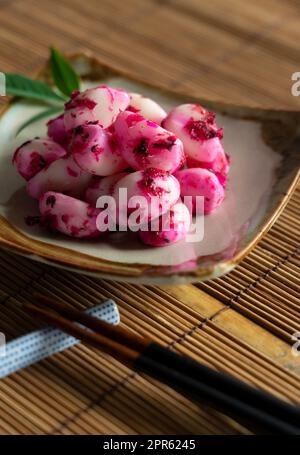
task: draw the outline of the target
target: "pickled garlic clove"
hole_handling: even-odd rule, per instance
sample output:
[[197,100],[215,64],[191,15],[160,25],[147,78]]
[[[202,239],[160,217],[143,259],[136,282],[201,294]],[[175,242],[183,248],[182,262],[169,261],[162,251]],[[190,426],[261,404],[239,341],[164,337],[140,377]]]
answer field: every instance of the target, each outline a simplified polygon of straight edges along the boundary
[[95,206],[97,201],[100,196],[108,196],[113,194],[116,183],[122,178],[129,174],[124,172],[101,178],[96,176],[91,183],[91,184],[87,189],[85,193],[85,198],[84,196],[85,201],[89,203],[90,205]]
[[130,97],[130,103],[126,110],[130,111],[134,113],[137,113],[144,117],[148,120],[152,121],[160,125],[161,123],[167,115],[167,114],[161,106],[153,100],[140,94],[136,93],[129,93]]
[[[204,203],[204,214],[208,214],[214,211],[218,207],[220,206],[224,199],[225,194],[223,187],[216,175],[212,172],[206,169],[198,168],[179,170],[176,175],[180,185],[182,197],[188,196],[192,196],[192,205],[193,213],[200,213]],[[199,200],[199,204],[197,204],[196,197],[203,198],[203,200]]]
[[42,195],[39,201],[39,206],[42,217],[42,223],[47,224],[50,228],[60,232],[66,235],[78,238],[93,238],[98,236],[101,234],[96,225],[97,217],[101,210],[91,207],[87,203],[69,196],[60,193],[49,191]]
[[160,217],[158,221],[159,228],[155,230],[151,230],[151,224],[149,222],[148,231],[139,231],[139,237],[143,243],[155,247],[160,247],[172,244],[184,239],[190,228],[191,221],[190,218],[190,213],[186,205],[181,202],[177,202],[168,212]]
[[27,186],[27,192],[32,198],[39,199],[42,194],[48,191],[55,191],[76,197],[81,198],[92,179],[91,175],[83,171],[75,162],[72,157],[68,157],[57,160],[41,171],[28,181]]
[[104,128],[108,128],[115,120],[118,114],[126,109],[130,101],[130,96],[125,91],[112,88],[105,86],[99,86],[99,87],[88,89],[82,92],[77,91],[73,92],[70,101],[65,104],[64,122],[67,131],[71,131],[78,126],[88,122],[97,122]]
[[84,124],[75,128],[73,132],[73,137],[69,147],[69,150],[77,164],[85,171],[97,176],[108,176],[119,172],[125,169],[128,165],[124,159],[117,143],[115,139],[115,135],[105,130],[98,124]]
[[13,158],[13,163],[21,176],[26,180],[30,179],[47,166],[56,160],[65,156],[67,152],[57,143],[49,139],[42,139],[38,138],[26,142],[16,149]]
[[70,133],[67,132],[65,127],[64,120],[64,113],[59,116],[49,120],[47,124],[47,129],[49,138],[56,142],[65,148],[67,148],[69,144],[71,137]]
[[163,122],[163,126],[174,133],[183,142],[185,153],[188,157],[201,161],[210,162],[214,160],[220,150],[223,150],[221,139],[223,135],[222,130],[217,127],[214,114],[208,111],[201,106],[196,104],[185,104],[176,107],[170,112]]
[[[137,171],[129,174],[118,181],[115,186],[112,196],[116,202],[117,212],[119,216],[118,223],[123,226],[127,224],[127,220],[128,216],[136,207],[137,198],[141,198],[141,212],[139,220],[140,223],[146,223],[153,219],[158,217],[169,210],[177,201],[180,195],[180,187],[176,178],[172,175],[159,169],[150,168],[144,171]],[[131,208],[127,205],[132,201]]]
[[114,125],[118,142],[122,151],[123,157],[132,168],[136,170],[144,170],[152,167],[164,170],[172,173],[181,167],[185,161],[185,157],[182,142],[176,136],[155,123],[150,121],[139,115],[125,111],[118,116]]

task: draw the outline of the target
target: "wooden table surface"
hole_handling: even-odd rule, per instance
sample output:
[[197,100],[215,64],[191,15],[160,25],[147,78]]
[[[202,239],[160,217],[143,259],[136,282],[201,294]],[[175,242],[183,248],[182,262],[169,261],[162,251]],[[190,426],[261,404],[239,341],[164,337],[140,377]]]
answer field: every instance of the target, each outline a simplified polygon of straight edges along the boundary
[[[46,61],[49,45],[54,45],[65,53],[88,48],[106,62],[163,85],[216,99],[250,105],[299,109],[300,97],[291,96],[291,74],[300,70],[299,52],[300,34],[300,9],[298,0],[270,0],[245,2],[241,0],[100,0],[0,0],[0,70],[32,74]],[[38,264],[0,251],[0,329],[10,339],[37,327],[37,323],[15,306],[18,300],[29,299],[33,289],[64,298],[81,308],[90,306],[107,297],[114,298],[120,307],[122,324],[142,334],[149,334],[157,340],[216,368],[229,373],[292,402],[300,404],[300,357],[294,356],[291,349],[291,335],[300,329],[299,266],[300,214],[299,209],[300,189],[269,234],[241,264],[237,269],[225,277],[207,283],[164,288],[128,285],[83,277]],[[7,434],[235,434],[248,433],[244,428],[218,413],[195,405],[156,381],[138,375],[98,352],[80,345],[0,381],[0,434]]]

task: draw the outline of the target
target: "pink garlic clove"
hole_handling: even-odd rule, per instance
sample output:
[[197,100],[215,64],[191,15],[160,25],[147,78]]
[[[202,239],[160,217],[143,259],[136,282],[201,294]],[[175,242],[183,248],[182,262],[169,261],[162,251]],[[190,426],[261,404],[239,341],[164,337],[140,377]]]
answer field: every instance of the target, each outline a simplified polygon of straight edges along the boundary
[[126,110],[136,113],[144,117],[148,120],[152,121],[160,125],[161,123],[167,115],[167,114],[161,106],[153,100],[142,95],[137,93],[129,93],[130,97],[130,103]]
[[64,114],[61,114],[61,115],[55,118],[49,120],[47,124],[48,131],[48,135],[52,140],[61,145],[65,148],[67,148],[71,137],[70,135],[66,130],[64,122]]
[[20,174],[25,180],[29,180],[44,168],[56,160],[65,156],[66,152],[60,145],[49,139],[43,139],[37,138],[26,142],[16,149],[13,158],[13,163]]
[[104,128],[108,128],[115,120],[118,114],[126,109],[130,101],[130,96],[125,91],[111,88],[106,86],[99,86],[99,87],[88,89],[82,92],[76,91],[72,94],[71,100],[65,104],[65,110],[64,119],[66,130],[70,131],[78,126],[88,122],[97,122]]
[[185,161],[182,142],[173,134],[151,121],[147,120],[138,114],[136,114],[125,111],[118,116],[114,125],[118,142],[122,151],[123,157],[132,168],[136,170],[142,170],[153,167],[167,171],[172,173],[181,167]]
[[77,164],[84,170],[94,175],[103,176],[111,175],[120,172],[129,166],[124,159],[117,143],[115,139],[115,135],[105,130],[99,124],[85,124],[77,127],[73,130],[73,136],[69,148],[69,150]]
[[127,225],[127,219],[129,214],[136,209],[136,205],[133,207],[128,207],[129,200],[133,197],[142,197],[142,212],[140,216],[140,224],[149,222],[152,219],[158,218],[162,214],[167,212],[170,208],[178,199],[180,195],[180,187],[176,178],[170,174],[159,169],[150,168],[144,171],[137,171],[129,174],[118,181],[114,187],[113,196],[116,202],[117,212],[120,216],[117,223],[122,226]]
[[187,164],[188,168],[203,168],[211,170],[215,173],[223,187],[226,188],[227,179],[227,175],[229,171],[230,165],[229,157],[225,153],[223,150],[220,150],[217,155],[215,159],[211,162],[203,161],[198,161],[192,158],[187,157]]
[[197,211],[196,197],[199,196],[204,198],[204,214],[208,214],[214,211],[218,207],[220,206],[224,199],[225,193],[222,185],[216,175],[212,172],[206,169],[198,168],[193,168],[191,169],[187,169],[181,170],[176,173],[176,178],[178,179],[181,189],[181,196],[192,196],[192,203],[193,213],[199,213],[197,212],[203,208],[201,204],[198,205],[199,209]]
[[42,194],[48,191],[55,191],[67,194],[76,197],[81,198],[92,179],[91,175],[83,171],[75,162],[72,157],[68,157],[57,160],[41,171],[28,181],[27,186],[27,192],[32,198],[39,199]]
[[215,115],[211,112],[208,111],[201,106],[196,104],[184,104],[174,108],[168,115],[163,122],[163,126],[174,133],[177,137],[181,139],[183,143],[186,155],[196,160],[210,162],[214,160],[219,152],[224,150],[220,140],[223,136],[222,129],[218,129],[215,120]]
[[187,207],[181,202],[177,202],[168,212],[159,219],[159,229],[155,230],[151,230],[151,224],[149,222],[148,231],[139,231],[139,236],[142,242],[153,247],[161,247],[172,244],[184,239],[190,228],[191,220],[191,216]]
[[39,206],[42,217],[42,223],[47,224],[50,228],[58,231],[66,235],[78,238],[93,238],[98,236],[101,234],[96,225],[96,219],[101,210],[91,207],[87,203],[69,196],[60,193],[49,191],[42,195],[39,202]]
[[124,172],[101,178],[97,177],[94,178],[90,185],[87,189],[85,193],[85,201],[91,205],[96,207],[96,203],[100,196],[112,195],[116,184],[121,178],[122,178],[129,174]]

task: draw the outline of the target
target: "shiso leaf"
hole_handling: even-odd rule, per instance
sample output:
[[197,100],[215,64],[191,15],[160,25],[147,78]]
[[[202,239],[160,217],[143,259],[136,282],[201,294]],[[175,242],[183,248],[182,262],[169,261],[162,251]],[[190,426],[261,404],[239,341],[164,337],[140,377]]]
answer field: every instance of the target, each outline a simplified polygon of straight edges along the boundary
[[69,97],[74,90],[79,90],[80,86],[80,81],[79,77],[74,70],[71,65],[62,55],[57,49],[51,47],[51,64],[52,76],[56,86],[63,94]]
[[13,73],[6,73],[5,76],[6,87],[6,91],[7,95],[16,96],[33,100],[37,100],[50,103],[57,102],[61,103],[65,101],[65,97],[61,94],[57,93],[50,87],[46,84],[40,81],[32,79],[22,75]]

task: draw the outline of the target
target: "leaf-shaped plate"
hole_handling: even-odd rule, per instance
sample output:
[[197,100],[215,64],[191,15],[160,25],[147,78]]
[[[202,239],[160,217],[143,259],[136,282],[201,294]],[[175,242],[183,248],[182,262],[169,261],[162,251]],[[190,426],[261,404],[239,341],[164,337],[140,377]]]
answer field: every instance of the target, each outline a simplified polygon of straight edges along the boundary
[[[41,108],[33,103],[15,101],[4,107],[0,122],[0,245],[6,248],[47,263],[100,277],[143,283],[175,283],[210,279],[228,272],[249,252],[272,225],[286,204],[299,179],[300,151],[300,138],[298,131],[300,112],[257,109],[215,102],[161,88],[155,84],[151,85],[105,65],[95,58],[83,53],[71,56],[71,62],[84,79],[86,87],[98,83],[110,85],[149,95],[168,109],[177,104],[188,102],[198,102],[216,112],[220,124],[224,126],[224,149],[230,154],[232,163],[226,199],[221,207],[213,214],[205,217],[203,240],[195,243],[183,241],[163,248],[144,247],[131,233],[115,233],[96,241],[83,241],[52,234],[38,227],[28,227],[24,221],[25,216],[37,214],[37,204],[26,195],[24,182],[17,174],[11,163],[12,152],[17,145],[29,138],[46,134],[45,121],[31,125],[20,133],[15,141],[14,136],[21,123],[34,114],[38,113]],[[48,65],[41,74],[46,82],[49,77]]]

